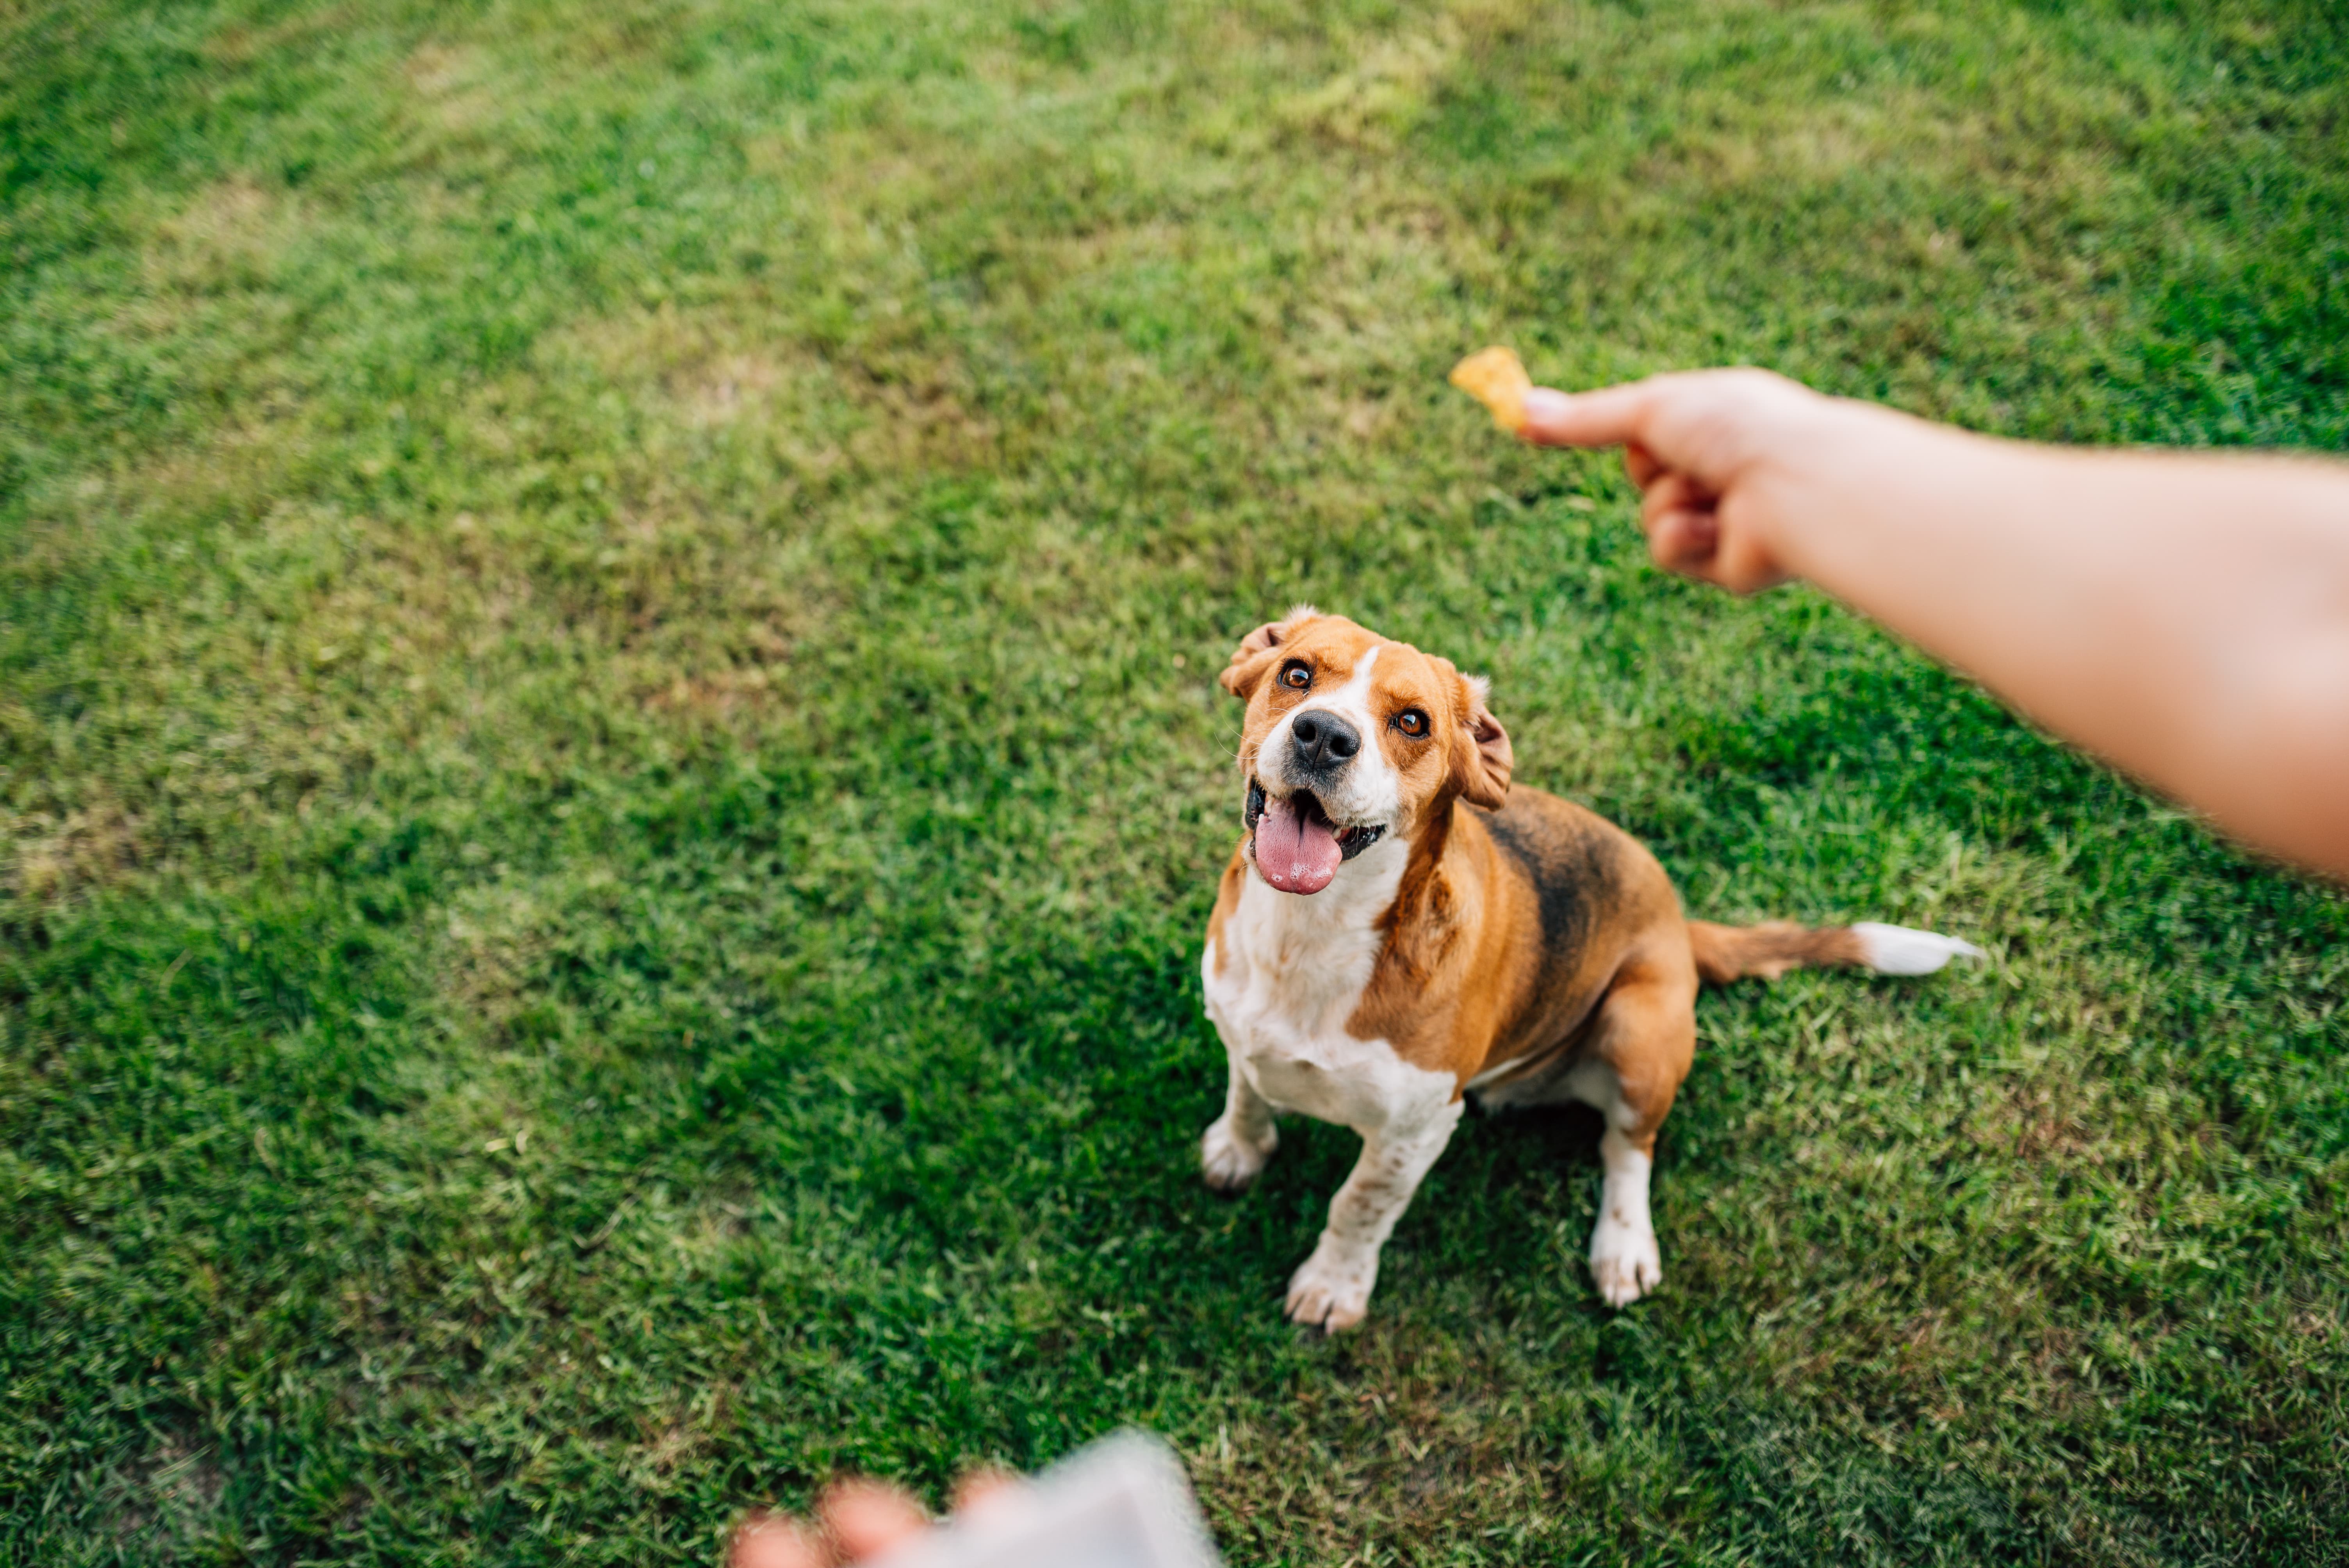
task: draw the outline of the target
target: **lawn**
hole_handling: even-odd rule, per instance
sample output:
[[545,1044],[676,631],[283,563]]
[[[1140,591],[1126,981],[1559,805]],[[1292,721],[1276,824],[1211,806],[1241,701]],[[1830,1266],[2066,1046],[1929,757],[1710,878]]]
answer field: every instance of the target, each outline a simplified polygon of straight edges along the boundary
[[[900,1476],[933,1498],[969,1461],[1039,1465],[1123,1422],[1174,1442],[1233,1563],[2319,1563],[2349,1557],[2349,899],[2249,858],[1806,590],[1739,603],[1653,571],[1612,460],[1518,449],[1442,380],[1457,353],[1499,339],[1560,386],[1739,360],[1988,430],[2070,441],[2349,448],[2349,17],[2333,4],[1258,0],[1226,7],[1040,0],[12,1],[0,34],[0,1561],[28,1563],[709,1563],[743,1502],[799,1502],[843,1470]],[[1587,800],[1645,838],[1704,914],[1906,921],[1975,938],[1995,961],[1919,982],[1808,975],[1705,997],[1697,1064],[1659,1152],[1663,1292],[1611,1315],[1580,1262],[1599,1181],[1589,1115],[1470,1120],[1400,1227],[1365,1330],[1327,1341],[1287,1326],[1278,1300],[1355,1149],[1350,1133],[1302,1123],[1244,1202],[1211,1200],[1195,1163],[1224,1075],[1197,995],[1198,936],[1240,810],[1218,669],[1238,634],[1308,597],[1491,675],[1525,780]]]

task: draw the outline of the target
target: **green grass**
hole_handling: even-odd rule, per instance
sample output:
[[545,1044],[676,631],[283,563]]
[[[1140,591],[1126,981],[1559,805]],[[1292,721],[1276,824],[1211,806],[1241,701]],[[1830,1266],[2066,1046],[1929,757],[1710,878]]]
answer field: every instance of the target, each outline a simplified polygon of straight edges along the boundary
[[[1805,591],[1734,603],[1649,568],[1611,462],[1516,449],[1442,381],[1458,351],[1505,339],[1557,384],[1740,360],[1992,430],[2061,439],[2349,447],[2349,23],[2308,4],[1298,3],[616,0],[595,5],[23,0],[0,14],[0,1553],[22,1563],[709,1563],[734,1511],[856,1468],[936,1490],[972,1460],[1036,1465],[1125,1421],[1176,1442],[1234,1563],[2326,1563],[2349,1558],[2349,900],[2248,860]],[[1299,1124],[1257,1192],[1213,1202],[1194,1171],[1223,1071],[1196,996],[1196,940],[1237,811],[1217,669],[1237,634],[1301,597],[1491,673],[1526,780],[1583,798],[1646,838],[1707,914],[1910,920],[1984,941],[1995,964],[1914,984],[1806,975],[1702,1001],[1700,1057],[1660,1153],[1663,1294],[1611,1317],[1580,1265],[1597,1181],[1592,1121],[1567,1113],[1469,1122],[1400,1229],[1365,1332],[1324,1343],[1283,1324],[1278,1296],[1352,1153],[1350,1134]]]

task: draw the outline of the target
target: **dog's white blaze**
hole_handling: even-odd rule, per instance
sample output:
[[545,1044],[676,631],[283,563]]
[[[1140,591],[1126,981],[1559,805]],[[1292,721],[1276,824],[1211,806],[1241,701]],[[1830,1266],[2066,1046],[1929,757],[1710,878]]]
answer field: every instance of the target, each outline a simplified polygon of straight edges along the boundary
[[1355,1171],[1331,1201],[1330,1220],[1313,1253],[1291,1279],[1288,1311],[1298,1320],[1342,1329],[1361,1321],[1376,1281],[1381,1247],[1448,1140],[1464,1110],[1453,1075],[1406,1063],[1385,1039],[1359,1039],[1345,1029],[1371,977],[1383,938],[1377,923],[1392,905],[1410,851],[1407,841],[1388,838],[1341,866],[1329,888],[1310,898],[1281,893],[1252,875],[1202,960],[1206,1009],[1226,1048],[1231,1068],[1225,1114],[1206,1131],[1202,1152],[1211,1174],[1262,1162],[1269,1149],[1271,1109],[1290,1109],[1350,1127],[1365,1140]]
[[1937,972],[1957,956],[1982,961],[1986,955],[1982,949],[1962,940],[1930,932],[1873,922],[1858,922],[1848,928],[1860,943],[1866,963],[1876,973],[1897,975],[1918,975]]
[[[1375,645],[1364,653],[1345,683],[1327,695],[1318,694],[1281,718],[1266,736],[1257,751],[1259,779],[1283,795],[1300,788],[1310,788],[1334,822],[1346,826],[1377,826],[1392,822],[1402,808],[1402,774],[1388,759],[1379,739],[1384,724],[1371,709],[1371,673],[1384,645]],[[1334,780],[1304,780],[1292,772],[1291,725],[1299,713],[1332,711],[1352,722],[1361,738],[1361,749]]]

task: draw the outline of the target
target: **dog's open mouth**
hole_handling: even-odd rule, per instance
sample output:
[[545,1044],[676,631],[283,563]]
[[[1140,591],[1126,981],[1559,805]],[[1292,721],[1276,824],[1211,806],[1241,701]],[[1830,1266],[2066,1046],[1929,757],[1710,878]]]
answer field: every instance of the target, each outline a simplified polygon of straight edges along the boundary
[[1276,890],[1300,894],[1318,893],[1332,881],[1340,863],[1361,852],[1384,835],[1385,825],[1340,827],[1333,823],[1316,796],[1300,789],[1285,799],[1270,797],[1258,781],[1250,779],[1245,818],[1253,836],[1257,871]]

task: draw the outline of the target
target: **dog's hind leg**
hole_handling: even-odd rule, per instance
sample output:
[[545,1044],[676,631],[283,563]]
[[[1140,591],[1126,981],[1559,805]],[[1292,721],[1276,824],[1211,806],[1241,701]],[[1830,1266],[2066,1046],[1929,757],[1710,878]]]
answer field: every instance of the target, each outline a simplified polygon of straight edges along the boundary
[[1609,1306],[1627,1306],[1661,1284],[1661,1256],[1650,1212],[1649,1190],[1655,1139],[1693,1057],[1695,975],[1682,971],[1634,966],[1616,981],[1595,1016],[1590,1044],[1563,1080],[1568,1094],[1597,1108],[1606,1121],[1599,1150],[1604,1174],[1599,1217],[1591,1237],[1589,1257],[1594,1283]]

